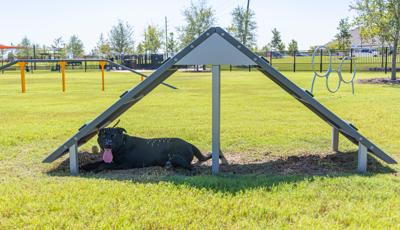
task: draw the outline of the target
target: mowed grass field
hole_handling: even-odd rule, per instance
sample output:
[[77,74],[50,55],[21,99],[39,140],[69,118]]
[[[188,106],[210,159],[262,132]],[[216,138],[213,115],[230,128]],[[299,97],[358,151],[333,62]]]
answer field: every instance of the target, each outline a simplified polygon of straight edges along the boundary
[[[111,228],[140,229],[254,229],[276,228],[325,229],[360,228],[396,229],[400,228],[400,179],[396,173],[340,174],[321,176],[289,175],[246,175],[224,174],[217,176],[176,176],[152,179],[105,179],[92,174],[72,177],[67,174],[54,175],[46,173],[61,161],[46,165],[40,162],[75,132],[83,124],[91,120],[115,101],[121,93],[139,83],[140,78],[130,73],[106,73],[106,92],[101,91],[101,72],[67,72],[67,92],[61,93],[60,73],[39,72],[34,74],[27,74],[27,94],[20,94],[19,73],[7,73],[0,76],[0,229],[28,228],[107,229]],[[261,158],[266,153],[276,156],[287,156],[307,153],[314,154],[330,152],[331,128],[259,72],[236,71],[232,72],[222,71],[222,119],[221,130],[222,150],[227,155],[237,153]],[[178,137],[188,140],[205,152],[211,150],[211,73],[177,73],[166,81],[180,89],[173,90],[161,85],[122,116],[119,126],[126,128],[131,135],[147,137]],[[338,115],[354,124],[366,136],[396,159],[400,159],[400,90],[399,86],[356,85],[356,94],[352,95],[350,86],[344,84],[338,94],[329,94],[324,87],[324,80],[318,79],[316,86],[315,97]],[[287,76],[303,88],[309,88],[312,76],[309,72],[292,73],[288,71]],[[342,151],[354,151],[358,148],[342,137],[339,145]],[[358,78],[383,77],[382,73],[360,73]],[[89,150],[96,141],[92,140],[80,150]],[[399,166],[390,166],[397,171]]]

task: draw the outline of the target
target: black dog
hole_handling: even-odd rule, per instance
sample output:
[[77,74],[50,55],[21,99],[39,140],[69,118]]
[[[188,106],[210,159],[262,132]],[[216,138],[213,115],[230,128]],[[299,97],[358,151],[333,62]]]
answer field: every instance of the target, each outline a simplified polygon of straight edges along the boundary
[[[94,171],[98,172],[103,170],[122,169],[139,168],[151,166],[167,166],[171,165],[175,167],[181,167],[190,170],[194,169],[191,163],[195,156],[200,162],[208,161],[211,157],[212,154],[204,155],[193,145],[179,138],[166,138],[146,139],[127,135],[125,129],[121,128],[104,128],[99,130],[98,139],[98,143],[103,151],[103,161],[89,164],[83,166],[82,169],[86,171]],[[224,163],[228,163],[221,153],[220,158]]]

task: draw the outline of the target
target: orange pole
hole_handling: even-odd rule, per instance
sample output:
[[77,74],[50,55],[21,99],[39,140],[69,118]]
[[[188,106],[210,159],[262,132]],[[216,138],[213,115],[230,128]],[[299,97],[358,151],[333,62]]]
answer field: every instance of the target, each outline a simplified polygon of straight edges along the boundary
[[20,66],[21,80],[21,89],[22,93],[25,93],[26,91],[26,86],[25,73],[25,69],[26,63],[24,62],[18,62],[19,66]]
[[104,74],[104,67],[106,63],[105,61],[100,61],[99,63],[101,67],[102,75],[102,91],[106,90],[105,89],[105,85]]
[[66,62],[62,61],[64,62],[61,62],[59,63],[61,68],[62,78],[62,91],[65,92],[66,90],[65,75],[65,70]]
[[141,77],[141,81],[144,81],[144,77],[142,75]]

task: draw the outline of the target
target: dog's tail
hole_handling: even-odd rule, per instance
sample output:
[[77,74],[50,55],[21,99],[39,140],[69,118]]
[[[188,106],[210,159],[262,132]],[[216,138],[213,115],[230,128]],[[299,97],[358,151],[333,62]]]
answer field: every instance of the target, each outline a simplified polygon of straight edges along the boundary
[[203,155],[198,148],[193,145],[192,146],[193,155],[200,161],[206,161],[212,158],[212,155],[211,154]]
[[[201,162],[207,161],[208,160],[212,158],[212,154],[210,153],[206,154],[208,155],[203,155],[197,147],[193,146],[192,147],[194,156]],[[222,153],[222,151],[220,151],[219,157],[221,160],[223,164],[228,164],[227,160],[226,159]]]

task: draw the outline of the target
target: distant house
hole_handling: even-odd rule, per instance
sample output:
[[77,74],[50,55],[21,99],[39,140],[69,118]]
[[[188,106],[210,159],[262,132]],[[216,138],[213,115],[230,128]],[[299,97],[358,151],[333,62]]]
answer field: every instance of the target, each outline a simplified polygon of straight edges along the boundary
[[[361,39],[360,32],[360,28],[358,27],[351,30],[350,29],[351,39],[351,47],[355,48],[356,47],[378,47],[382,46],[382,45],[378,38],[368,39],[369,40]],[[335,39],[325,45],[325,46],[329,46],[336,42],[336,39]]]

